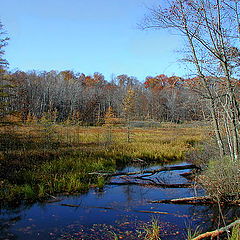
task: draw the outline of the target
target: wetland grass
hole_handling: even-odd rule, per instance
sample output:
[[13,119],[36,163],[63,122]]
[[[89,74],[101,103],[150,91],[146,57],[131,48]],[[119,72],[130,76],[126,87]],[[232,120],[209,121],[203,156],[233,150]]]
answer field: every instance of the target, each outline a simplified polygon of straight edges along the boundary
[[150,223],[144,225],[143,230],[140,235],[141,238],[142,236],[144,240],[161,240],[160,235],[160,226],[158,218],[154,217],[153,216],[150,222]]
[[128,163],[137,158],[141,159],[147,162],[156,161],[160,164],[175,160],[183,160],[187,150],[194,148],[195,143],[201,141],[204,135],[204,129],[197,128],[185,125],[179,126],[164,124],[158,128],[131,128],[131,134],[132,138],[130,143],[127,140],[128,130],[124,127],[111,127],[111,140],[109,140],[109,129],[105,127],[83,127],[75,125],[32,123],[30,124],[22,124],[0,127],[0,163],[1,167],[0,172],[0,198],[1,202],[23,200],[34,201],[38,199],[43,199],[55,194],[66,193],[79,193],[87,191],[89,187],[94,186],[102,189],[105,183],[105,179],[88,174],[89,172],[100,171],[105,171],[110,172],[115,171],[117,167]]

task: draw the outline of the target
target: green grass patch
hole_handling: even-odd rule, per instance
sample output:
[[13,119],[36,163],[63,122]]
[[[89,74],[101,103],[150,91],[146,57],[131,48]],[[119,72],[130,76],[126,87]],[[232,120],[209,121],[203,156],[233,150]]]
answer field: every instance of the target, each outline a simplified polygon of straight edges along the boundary
[[183,160],[186,152],[190,149],[194,149],[196,143],[202,140],[204,135],[204,128],[192,128],[187,125],[174,127],[176,125],[163,124],[157,128],[133,128],[129,129],[122,127],[85,127],[69,125],[45,124],[36,124],[4,126],[0,127],[0,198],[1,202],[23,200],[30,200],[43,199],[55,194],[82,192],[88,191],[89,187],[94,186],[100,189],[104,186],[106,179],[87,174],[90,172],[101,171],[115,171],[118,166],[129,163],[134,159],[139,158],[150,162],[154,161],[161,163],[178,160]]

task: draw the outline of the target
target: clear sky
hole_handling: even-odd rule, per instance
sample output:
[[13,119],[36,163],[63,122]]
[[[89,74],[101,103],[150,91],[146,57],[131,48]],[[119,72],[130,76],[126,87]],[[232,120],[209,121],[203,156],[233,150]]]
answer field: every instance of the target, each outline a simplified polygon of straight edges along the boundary
[[111,75],[126,74],[137,77],[142,82],[147,75],[165,74],[170,75],[175,74],[181,76],[185,75],[185,70],[181,63],[177,61],[177,55],[176,50],[181,49],[181,42],[178,37],[162,31],[142,31],[137,28],[137,24],[142,20],[147,10],[146,6],[152,6],[160,0],[5,0],[1,0],[0,18],[10,37],[9,45],[6,49],[6,57],[10,64],[10,70],[59,70],[71,70],[88,74],[99,72],[105,75],[106,79],[109,80]]

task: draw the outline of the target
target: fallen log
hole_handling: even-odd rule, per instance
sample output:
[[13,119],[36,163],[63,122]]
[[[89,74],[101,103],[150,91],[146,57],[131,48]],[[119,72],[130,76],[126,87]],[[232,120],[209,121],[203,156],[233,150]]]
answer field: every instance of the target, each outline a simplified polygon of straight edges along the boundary
[[[158,183],[152,179],[143,177],[141,176],[137,176],[133,178],[138,179],[145,181],[148,181],[154,184],[158,184],[160,182],[158,179]],[[162,183],[164,183],[163,181]],[[123,177],[122,176],[122,178],[123,178]]]
[[145,176],[149,176],[159,172],[166,171],[180,170],[191,169],[198,169],[200,168],[195,165],[191,164],[187,165],[180,165],[174,166],[164,167],[157,169],[151,170],[147,170],[132,172],[121,172],[113,173],[99,172],[95,172],[89,173],[87,174],[94,175],[109,176],[109,177],[113,176],[117,176],[126,175],[126,176],[142,174],[151,174]]
[[165,188],[188,188],[193,187],[193,184],[185,183],[187,184],[171,184],[155,183],[148,183],[132,182],[111,182],[107,184],[110,185],[132,185],[149,186],[153,186]]
[[53,199],[51,200],[46,200],[42,202],[44,203],[53,203],[62,201],[62,199]]
[[159,203],[182,204],[200,205],[209,204],[216,204],[217,202],[210,197],[206,196],[202,196],[200,197],[191,197],[175,199],[168,199],[153,201],[149,201],[149,203]]
[[91,208],[103,209],[108,210],[117,210],[111,207],[99,207],[95,206],[93,207],[88,207]]
[[187,173],[182,173],[179,175],[187,179],[191,179],[190,180],[194,178],[194,173],[190,172],[185,172]]
[[167,215],[171,213],[166,212],[155,211],[141,210],[135,210],[135,212],[146,213],[160,214],[164,214]]
[[218,201],[208,196],[202,196],[200,197],[191,197],[175,199],[166,199],[162,200],[148,201],[150,203],[159,203],[176,204],[181,204],[198,205],[207,205],[212,204],[229,205],[234,205],[232,206],[240,205],[240,201],[230,201],[232,200],[219,202]]
[[202,239],[211,237],[212,240],[213,238],[218,236],[223,233],[228,231],[233,227],[238,224],[240,224],[240,220],[237,220],[232,223],[226,226],[219,229],[217,229],[213,231],[204,233],[192,239],[193,240],[202,240]]
[[62,201],[63,200],[59,198],[49,194],[47,194],[48,196],[52,198],[52,199],[43,200],[44,203],[53,203]]
[[141,159],[137,158],[132,160],[133,162],[142,163],[142,164],[147,162]]
[[182,215],[166,212],[155,211],[147,210],[134,210],[134,212],[147,213],[156,214],[171,215],[172,215],[179,218],[183,218],[190,217],[186,215]]
[[80,205],[69,204],[65,204],[63,203],[58,205],[62,206],[73,207],[80,207]]

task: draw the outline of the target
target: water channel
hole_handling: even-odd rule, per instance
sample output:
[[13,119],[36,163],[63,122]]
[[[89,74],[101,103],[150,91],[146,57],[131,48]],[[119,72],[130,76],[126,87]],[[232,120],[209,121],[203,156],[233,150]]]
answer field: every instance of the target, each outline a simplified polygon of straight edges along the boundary
[[[204,195],[204,191],[199,188],[158,188],[160,187],[133,185],[106,185],[103,190],[96,189],[92,189],[87,193],[82,195],[68,196],[58,196],[62,201],[56,202],[37,203],[30,205],[21,205],[20,207],[0,209],[0,239],[9,240],[17,239],[22,240],[35,239],[48,240],[59,239],[63,240],[68,239],[90,239],[94,240],[99,239],[144,239],[143,229],[146,225],[153,217],[158,219],[160,226],[161,239],[166,240],[179,240],[187,238],[187,229],[191,228],[194,229],[198,228],[204,231],[216,228],[220,223],[219,206],[214,206],[184,205],[156,203],[148,203],[152,200],[157,200],[178,198]],[[189,183],[189,180],[179,174],[187,172],[190,170],[178,170],[174,171],[161,172],[153,176],[159,181],[167,183]],[[221,209],[227,220],[232,221],[235,217],[240,216],[240,211],[236,208],[226,207]],[[128,166],[118,171],[129,172],[142,170],[144,167],[136,166]],[[145,167],[143,169],[153,169],[162,167],[158,165]],[[120,177],[115,177],[110,181],[115,182],[123,181]],[[177,163],[177,165],[185,165],[188,163]]]

